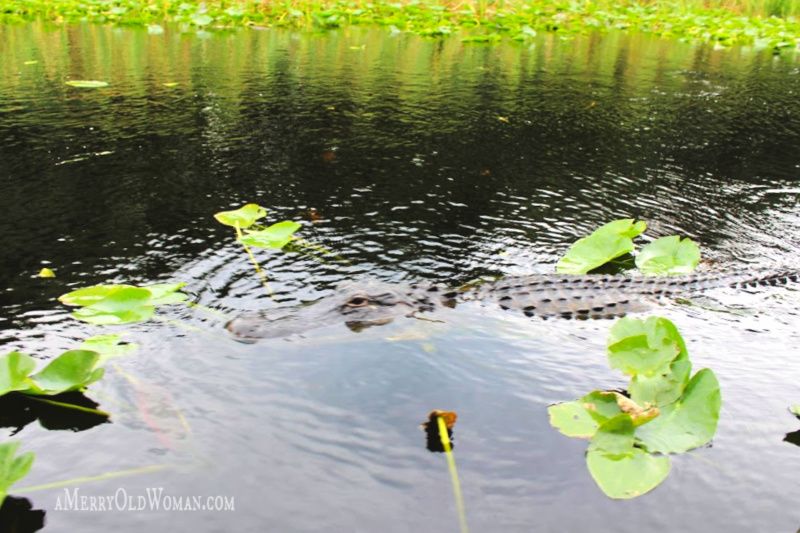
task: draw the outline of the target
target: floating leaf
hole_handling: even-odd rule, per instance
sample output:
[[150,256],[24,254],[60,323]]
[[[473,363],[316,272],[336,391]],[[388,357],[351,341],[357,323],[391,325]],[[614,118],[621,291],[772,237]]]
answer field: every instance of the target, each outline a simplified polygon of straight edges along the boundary
[[302,226],[298,223],[290,221],[284,221],[275,224],[263,230],[248,233],[240,238],[239,241],[246,245],[258,247],[263,247],[277,249],[282,248],[292,240],[294,232]]
[[152,24],[147,26],[148,33],[151,35],[160,35],[164,33],[164,28],[161,26],[157,24]]
[[58,298],[64,305],[89,306],[99,302],[109,296],[113,293],[124,288],[130,288],[133,286],[125,285],[100,285],[77,290],[63,295]]
[[120,334],[110,334],[94,336],[81,343],[80,349],[97,352],[100,356],[95,364],[97,366],[111,359],[126,356],[138,349],[138,344],[120,344],[120,340],[124,336]]
[[590,438],[595,435],[596,431],[600,424],[622,413],[614,394],[601,391],[595,391],[575,401],[552,405],[547,409],[550,416],[550,423],[562,433],[568,436],[582,438]]
[[51,362],[41,371],[30,378],[36,383],[37,390],[33,389],[25,392],[32,394],[42,394],[53,395],[74,390],[80,390],[102,378],[105,369],[99,368],[94,368],[100,356],[97,352],[84,350],[72,350],[63,353]]
[[647,275],[658,275],[662,276],[691,273],[695,270],[700,261],[701,256],[699,246],[688,238],[681,240],[678,235],[660,238],[645,246],[637,256],[635,261],[638,268]]
[[556,266],[557,272],[567,274],[584,274],[614,259],[634,250],[632,238],[643,232],[646,228],[644,221],[636,222],[632,219],[623,219],[606,224],[597,229],[589,236],[578,240],[559,261]]
[[39,277],[46,278],[55,278],[55,274],[52,269],[46,268],[42,268],[39,273]]
[[205,26],[209,24],[214,21],[214,18],[204,13],[198,14],[193,14],[190,18],[191,23],[197,26]]
[[98,325],[116,325],[140,322],[148,320],[154,315],[156,309],[152,306],[142,306],[131,309],[112,312],[102,311],[89,307],[83,308],[75,311],[71,314],[73,317],[91,324]]
[[587,455],[587,466],[594,480],[607,496],[616,499],[629,499],[645,494],[663,482],[670,470],[670,459],[665,456],[653,456],[634,446],[634,426],[630,416],[626,414],[621,414],[601,425],[591,443]]
[[255,221],[266,216],[266,210],[256,204],[248,204],[234,211],[217,212],[214,216],[220,223],[230,226],[236,227],[238,223],[240,229],[248,228],[255,223]]
[[789,407],[789,411],[797,417],[800,418],[800,404],[795,404]]
[[23,65],[32,65],[37,64],[40,62],[37,60],[27,60],[29,61],[24,61]]
[[721,395],[718,380],[711,369],[702,369],[690,380],[679,400],[666,406],[661,406],[661,415],[638,430],[637,437],[649,452],[672,453],[681,453],[707,444],[716,432],[721,404]]
[[643,374],[649,377],[654,376],[658,373],[665,373],[669,371],[669,365],[685,348],[683,341],[674,325],[666,319],[658,317],[652,317],[645,321],[625,317],[621,319],[612,327],[608,341],[608,359],[611,367],[620,369],[624,374],[633,375]]
[[180,85],[180,83],[178,82],[166,82],[162,84],[165,87],[171,88]]
[[86,322],[98,325],[124,324],[148,320],[155,313],[155,306],[183,302],[189,297],[185,294],[177,292],[186,283],[174,283],[170,284],[157,284],[143,288],[126,285],[102,285],[78,290],[58,297],[61,302],[70,305],[79,305],[84,307],[72,313],[73,317]]
[[176,292],[187,284],[184,282],[178,282],[180,283],[162,284],[156,284],[143,287],[143,289],[150,291],[151,297],[147,304],[149,305],[156,306],[180,303],[188,299],[187,294]]
[[80,88],[99,88],[106,87],[110,84],[108,82],[98,81],[76,80],[64,82],[70,86]]
[[7,394],[9,392],[26,390],[30,388],[31,383],[28,377],[34,370],[36,366],[35,360],[28,355],[15,351],[0,357],[0,396]]
[[0,507],[8,493],[10,486],[25,477],[29,472],[32,466],[35,457],[33,452],[26,452],[15,457],[17,451],[20,445],[19,441],[0,443]]

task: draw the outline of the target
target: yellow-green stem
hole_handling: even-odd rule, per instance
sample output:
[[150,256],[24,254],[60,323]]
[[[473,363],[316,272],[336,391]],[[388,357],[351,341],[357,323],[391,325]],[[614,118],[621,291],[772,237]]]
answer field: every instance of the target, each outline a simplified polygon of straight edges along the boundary
[[436,416],[441,441],[444,448],[451,476],[452,483],[459,514],[461,533],[468,533],[468,529],[462,495],[454,458],[452,452],[448,431],[444,419],[440,416]]

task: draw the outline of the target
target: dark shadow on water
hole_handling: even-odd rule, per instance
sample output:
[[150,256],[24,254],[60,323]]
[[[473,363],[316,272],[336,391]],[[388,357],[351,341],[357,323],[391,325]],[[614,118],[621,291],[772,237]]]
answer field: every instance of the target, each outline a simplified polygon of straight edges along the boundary
[[41,530],[45,524],[45,511],[34,509],[31,501],[26,498],[7,496],[0,508],[0,533],[30,533]]
[[[29,424],[37,420],[43,428],[51,430],[62,430],[83,431],[104,423],[108,421],[108,417],[102,414],[83,411],[46,403],[37,398],[15,393],[10,393],[0,398],[0,427],[14,428],[12,435],[16,434]],[[52,396],[47,396],[46,400],[72,405],[88,409],[97,409],[99,404],[78,392],[70,392]]]

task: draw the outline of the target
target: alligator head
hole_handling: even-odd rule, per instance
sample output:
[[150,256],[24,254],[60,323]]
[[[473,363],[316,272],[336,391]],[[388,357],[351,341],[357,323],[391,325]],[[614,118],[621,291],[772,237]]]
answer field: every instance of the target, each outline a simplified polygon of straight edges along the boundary
[[230,321],[225,327],[238,339],[246,342],[259,339],[285,337],[306,332],[310,330],[342,322],[350,329],[357,332],[370,327],[389,323],[399,316],[409,316],[417,312],[431,311],[448,303],[437,294],[441,290],[437,285],[421,288],[415,285],[405,286],[386,283],[374,280],[365,280],[339,284],[332,294],[311,303],[240,316]]

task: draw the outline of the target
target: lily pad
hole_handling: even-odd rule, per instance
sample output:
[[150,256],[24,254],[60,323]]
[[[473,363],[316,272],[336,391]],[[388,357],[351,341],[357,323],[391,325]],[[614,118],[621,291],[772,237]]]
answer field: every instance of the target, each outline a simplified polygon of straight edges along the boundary
[[77,290],[63,295],[58,298],[60,302],[67,305],[85,306],[90,306],[101,301],[109,296],[113,293],[124,288],[132,287],[128,285],[100,285]]
[[34,370],[36,366],[35,360],[28,355],[15,351],[0,357],[0,396],[13,391],[22,391],[30,388],[31,383],[28,377]]
[[103,311],[89,307],[84,308],[74,311],[71,315],[75,318],[94,325],[119,325],[147,321],[155,314],[155,308],[151,306],[143,306],[131,309],[112,312]]
[[632,376],[642,374],[648,377],[669,372],[669,365],[681,352],[685,353],[685,345],[675,326],[666,319],[658,317],[651,317],[645,321],[626,317],[621,319],[613,326],[608,338],[608,359],[611,367],[620,369],[624,373]]
[[550,416],[550,423],[562,433],[568,436],[582,438],[590,438],[594,436],[600,424],[622,413],[613,393],[608,393],[600,391],[595,391],[575,401],[552,405],[547,409]]
[[654,375],[638,374],[633,377],[627,391],[633,400],[640,404],[649,403],[655,405],[667,405],[677,400],[683,393],[691,375],[692,364],[685,353],[681,353],[670,365],[668,371],[655,373]]
[[637,256],[635,261],[637,266],[644,274],[664,276],[690,273],[695,270],[701,259],[701,253],[696,243],[687,238],[682,240],[677,235],[660,238],[645,246]]
[[239,241],[246,245],[251,246],[278,249],[282,248],[288,244],[293,238],[293,233],[301,227],[300,223],[289,221],[284,221],[275,224],[263,230],[251,232],[239,238]]
[[258,220],[266,216],[266,210],[256,204],[248,204],[234,211],[228,211],[216,213],[214,217],[222,224],[234,227],[238,226],[241,229],[247,228],[251,226]]
[[557,272],[565,274],[584,274],[614,259],[634,250],[633,238],[643,232],[646,228],[646,224],[642,221],[636,222],[632,219],[622,219],[601,226],[590,235],[575,242],[565,255],[559,261],[556,266]]
[[46,278],[55,278],[55,274],[52,269],[46,268],[42,268],[39,273],[39,277]]
[[99,365],[110,359],[127,356],[138,349],[138,345],[133,343],[127,344],[120,344],[121,338],[124,336],[120,334],[97,335],[88,339],[81,343],[80,349],[97,352],[100,356],[94,366]]
[[188,299],[188,295],[176,291],[178,291],[187,284],[184,281],[179,283],[163,284],[156,284],[142,287],[151,293],[150,299],[146,304],[156,306],[180,303]]
[[30,377],[37,387],[26,392],[30,394],[40,394],[53,395],[75,390],[80,390],[102,378],[104,374],[104,368],[94,368],[100,356],[97,352],[85,350],[72,350],[63,353],[51,362],[40,372]]
[[590,445],[587,455],[587,466],[594,480],[607,496],[617,499],[630,499],[648,492],[660,484],[670,472],[670,459],[665,456],[653,456],[634,446],[634,424],[629,415],[621,414],[609,420],[600,426]]
[[89,80],[74,80],[65,82],[67,85],[78,88],[101,88],[106,87],[110,84],[108,82]]
[[693,376],[679,399],[671,404],[661,407],[661,415],[646,425],[641,427],[636,436],[649,452],[672,453],[681,453],[705,445],[713,438],[717,427],[721,405],[721,394],[718,380],[711,369],[703,369]]
[[26,452],[17,456],[16,453],[20,444],[19,440],[0,444],[0,504],[1,506],[8,493],[8,489],[15,483],[25,477],[29,472],[34,461],[35,456],[33,452]]
[[80,320],[97,325],[108,325],[132,323],[148,320],[152,317],[155,311],[155,306],[168,304],[179,303],[186,300],[188,296],[177,291],[186,284],[173,282],[172,284],[158,284],[145,287],[135,287],[127,285],[103,285],[77,290],[61,296],[58,300],[68,305],[79,305],[84,307],[73,312],[72,316]]

